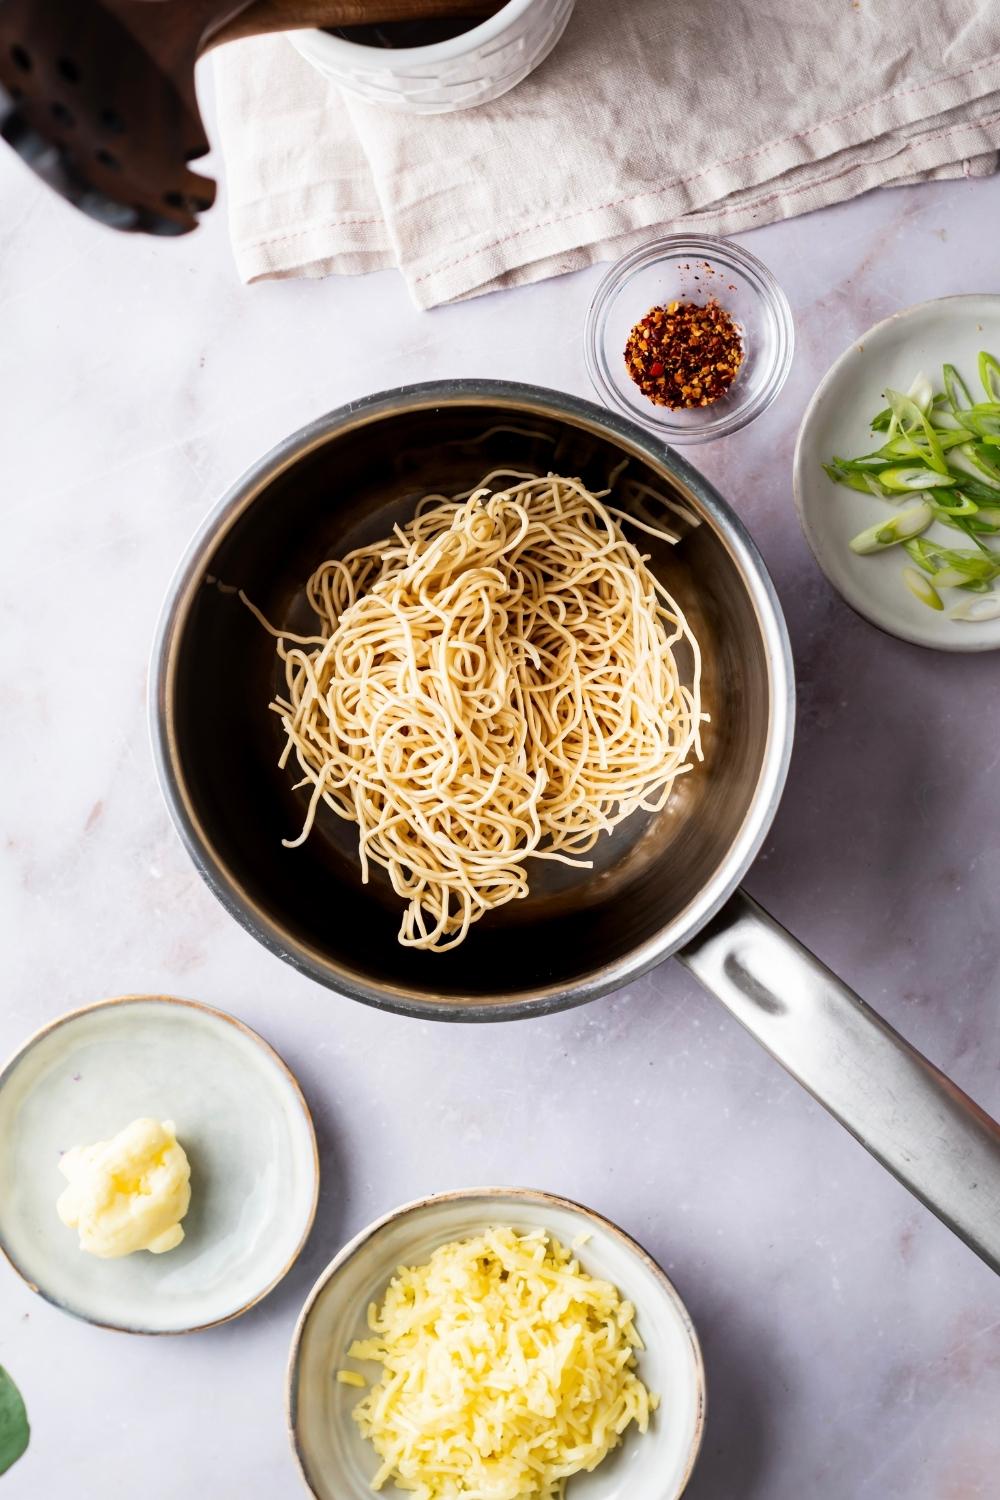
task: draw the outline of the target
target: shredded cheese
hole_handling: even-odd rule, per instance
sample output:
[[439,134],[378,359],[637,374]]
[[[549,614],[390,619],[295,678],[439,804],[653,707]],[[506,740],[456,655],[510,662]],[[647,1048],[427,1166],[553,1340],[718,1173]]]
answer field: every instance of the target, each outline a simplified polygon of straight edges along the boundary
[[352,1343],[350,1357],[381,1364],[381,1375],[354,1409],[353,1417],[382,1460],[371,1486],[377,1491],[390,1481],[422,1500],[561,1500],[568,1476],[595,1468],[618,1443],[631,1422],[643,1433],[657,1404],[638,1377],[635,1351],[644,1347],[634,1326],[634,1308],[611,1283],[588,1276],[566,1247],[542,1229],[526,1234],[498,1226],[480,1236],[440,1246],[424,1266],[400,1268],[387,1289],[381,1308],[369,1307],[368,1321],[373,1337]]

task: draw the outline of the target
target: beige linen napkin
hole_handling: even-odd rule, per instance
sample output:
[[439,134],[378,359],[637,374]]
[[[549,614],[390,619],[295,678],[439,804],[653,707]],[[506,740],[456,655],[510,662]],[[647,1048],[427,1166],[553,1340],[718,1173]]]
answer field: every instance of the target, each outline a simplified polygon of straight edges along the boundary
[[239,273],[246,279],[352,273],[398,265],[417,305],[425,307],[564,272],[616,255],[654,233],[682,228],[729,234],[846,199],[879,185],[995,171],[1000,140],[1000,3],[996,0],[579,0],[560,45],[535,74],[492,105],[447,116],[402,116],[368,105],[328,84],[281,36],[231,43],[215,56],[218,120],[226,162],[231,230]]

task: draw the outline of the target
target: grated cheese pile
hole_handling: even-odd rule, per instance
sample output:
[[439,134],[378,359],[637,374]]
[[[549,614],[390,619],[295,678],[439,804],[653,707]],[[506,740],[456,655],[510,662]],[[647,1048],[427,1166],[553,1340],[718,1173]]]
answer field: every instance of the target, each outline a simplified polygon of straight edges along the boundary
[[522,1234],[500,1226],[478,1237],[441,1246],[424,1266],[400,1269],[389,1285],[381,1308],[369,1307],[367,1320],[374,1336],[351,1345],[351,1358],[380,1362],[382,1374],[353,1411],[354,1418],[383,1461],[371,1484],[376,1491],[389,1481],[425,1500],[561,1500],[567,1476],[594,1469],[617,1444],[631,1421],[644,1433],[656,1403],[637,1375],[634,1350],[644,1347],[634,1326],[634,1309],[612,1284],[585,1274],[571,1252],[543,1230]]

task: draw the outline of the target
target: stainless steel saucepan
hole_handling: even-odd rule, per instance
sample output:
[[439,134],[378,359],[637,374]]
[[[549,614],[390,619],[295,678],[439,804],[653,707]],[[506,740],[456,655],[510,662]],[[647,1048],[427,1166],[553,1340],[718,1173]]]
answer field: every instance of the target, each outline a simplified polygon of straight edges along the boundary
[[[171,813],[198,868],[228,910],[270,950],[334,991],[388,1010],[452,1021],[521,1018],[582,1003],[616,988],[673,954],[884,1164],[995,1269],[1000,1269],[1000,1127],[737,887],[772,822],[785,776],[793,734],[793,680],[788,640],[778,601],[758,553],[736,515],[696,471],[638,427],[583,400],[524,385],[465,380],[403,388],[342,408],[293,435],[239,479],[197,535],[171,587],[156,640],[151,687],[152,734],[160,779]],[[304,796],[276,766],[282,731],[267,705],[277,683],[273,643],[236,597],[241,588],[272,621],[294,630],[309,623],[302,585],[319,561],[386,534],[424,491],[458,492],[497,466],[580,475],[594,490],[612,484],[615,505],[675,532],[676,546],[640,539],[696,627],[705,662],[706,764],[679,781],[669,807],[658,816],[628,821],[598,846],[599,860],[590,872],[545,863],[531,870],[531,894],[476,925],[462,947],[442,955],[402,948],[396,941],[399,901],[380,879],[362,887],[351,826],[324,814],[303,847],[286,851],[280,841],[301,826]]]

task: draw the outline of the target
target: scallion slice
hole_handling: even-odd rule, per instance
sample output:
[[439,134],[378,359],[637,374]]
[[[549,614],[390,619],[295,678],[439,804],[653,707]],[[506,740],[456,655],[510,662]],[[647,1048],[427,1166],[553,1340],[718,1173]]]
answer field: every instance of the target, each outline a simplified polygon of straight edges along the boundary
[[992,590],[988,597],[968,597],[963,599],[949,609],[948,613],[949,619],[973,623],[983,623],[1000,618],[1000,594]]
[[[902,570],[907,588],[928,608],[944,611],[939,589],[959,590],[962,597],[947,613],[955,620],[1000,619],[1000,553],[990,543],[1000,536],[1000,359],[984,350],[979,356],[978,371],[985,398],[977,401],[953,364],[943,366],[943,391],[937,391],[921,371],[905,393],[888,387],[884,394],[888,405],[871,419],[872,432],[883,435],[882,447],[854,458],[836,457],[823,467],[835,483],[897,505],[907,499],[916,502],[870,525],[851,539],[849,548],[860,556],[873,555],[901,545],[915,565]],[[948,548],[924,534],[934,523],[962,533],[971,545]]]
[[934,395],[932,383],[921,370],[914,379],[909,390],[906,394],[913,403],[922,413],[927,414],[933,405]]
[[851,550],[860,555],[868,555],[905,542],[925,531],[933,519],[933,512],[926,500],[921,502],[861,532],[850,541]]
[[954,413],[958,416],[973,405],[973,399],[965,383],[953,365],[946,363],[943,367],[943,380],[947,399]]
[[[953,486],[958,482],[958,477],[952,473],[912,466],[898,466],[880,471],[877,476],[879,483],[886,489],[895,493],[902,493],[910,491],[921,491],[931,488],[943,488]],[[967,445],[957,450],[963,452]]]
[[953,490],[944,495],[934,496],[933,505],[935,510],[939,515],[960,516],[972,516],[978,513],[980,507],[971,497],[957,490]]
[[924,574],[911,567],[905,567],[902,571],[903,579],[912,594],[925,605],[935,610],[942,611],[944,607],[942,600],[933,585]]
[[948,465],[952,473],[953,482],[957,482],[964,476],[972,477],[981,485],[1000,491],[1000,472],[990,460],[986,459],[975,443],[971,442],[960,445],[949,452]]
[[[894,426],[912,442],[915,456],[921,456],[931,468],[946,475],[947,469],[938,438],[925,413],[911,397],[887,388],[885,395],[893,414],[893,421],[889,429],[890,441],[894,435]],[[918,432],[923,434],[924,444],[920,444],[915,436]]]
[[982,351],[979,356],[978,365],[981,382],[986,392],[988,400],[992,402],[1000,402],[1000,362],[990,353]]

